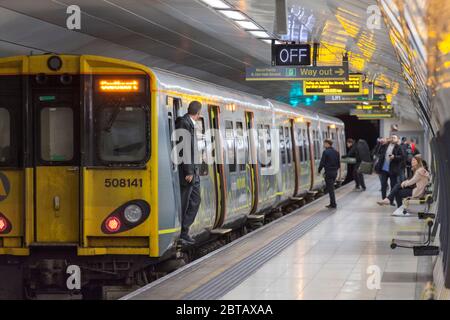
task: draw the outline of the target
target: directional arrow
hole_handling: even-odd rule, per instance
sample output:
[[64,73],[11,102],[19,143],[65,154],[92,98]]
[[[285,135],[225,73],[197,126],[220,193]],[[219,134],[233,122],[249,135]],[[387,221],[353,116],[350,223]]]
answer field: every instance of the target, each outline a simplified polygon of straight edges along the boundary
[[341,76],[343,76],[345,73],[344,69],[342,68],[335,70],[335,74],[337,74]]

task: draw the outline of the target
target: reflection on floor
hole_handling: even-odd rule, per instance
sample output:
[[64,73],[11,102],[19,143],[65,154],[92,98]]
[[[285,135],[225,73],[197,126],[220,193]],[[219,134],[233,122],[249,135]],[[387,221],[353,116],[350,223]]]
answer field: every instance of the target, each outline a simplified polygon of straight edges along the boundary
[[390,249],[390,241],[400,234],[402,238],[419,240],[418,231],[422,231],[423,223],[415,217],[391,217],[395,207],[379,207],[376,203],[380,196],[378,179],[371,178],[367,180],[371,185],[365,193],[355,191],[351,201],[344,203],[338,203],[338,208],[333,216],[325,220],[304,236],[267,263],[237,287],[224,296],[223,299],[248,299],[252,300],[303,299],[419,299],[425,281],[429,280],[428,270],[426,274],[422,267],[424,258],[413,257],[412,250],[398,248],[394,250]]

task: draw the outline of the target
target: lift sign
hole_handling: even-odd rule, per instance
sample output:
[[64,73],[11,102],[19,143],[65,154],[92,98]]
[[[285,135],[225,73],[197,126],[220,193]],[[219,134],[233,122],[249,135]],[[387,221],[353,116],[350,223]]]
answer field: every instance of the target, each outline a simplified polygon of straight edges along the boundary
[[276,66],[307,66],[311,65],[311,46],[308,44],[289,44],[285,45],[274,45],[272,49],[273,53],[272,64]]

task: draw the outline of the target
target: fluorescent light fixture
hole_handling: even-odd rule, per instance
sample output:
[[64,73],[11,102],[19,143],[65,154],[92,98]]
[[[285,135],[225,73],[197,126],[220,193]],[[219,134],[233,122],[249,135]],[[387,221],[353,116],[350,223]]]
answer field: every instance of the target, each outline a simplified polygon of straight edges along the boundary
[[267,32],[263,31],[249,31],[249,33],[258,38],[270,38],[270,36]]
[[244,29],[249,30],[260,30],[261,28],[257,26],[254,22],[250,21],[236,21],[237,24]]
[[213,8],[218,9],[230,9],[230,6],[221,0],[200,0]]
[[245,20],[247,19],[245,15],[238,11],[230,10],[220,10],[218,11],[227,17],[233,20]]
[[[268,44],[272,44],[272,39],[259,39],[262,41]],[[282,44],[280,41],[277,40],[276,39],[275,44]]]

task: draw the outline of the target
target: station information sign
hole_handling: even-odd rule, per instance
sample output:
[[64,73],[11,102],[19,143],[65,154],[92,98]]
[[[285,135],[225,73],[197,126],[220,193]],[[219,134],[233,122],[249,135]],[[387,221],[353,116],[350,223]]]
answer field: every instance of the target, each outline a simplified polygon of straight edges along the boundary
[[363,82],[362,80],[363,76],[359,74],[350,74],[348,80],[319,80],[303,81],[303,91],[304,95],[317,95],[321,96],[332,95],[363,95]]
[[372,101],[368,95],[356,96],[348,96],[334,95],[326,96],[325,99],[325,103],[330,104],[353,104],[351,103],[359,104],[364,102],[368,102],[370,104],[375,104],[379,102],[385,103],[387,99],[385,94],[375,94]]
[[318,67],[247,67],[246,72],[246,81],[290,81],[313,80],[321,79],[324,80],[345,80],[349,78],[348,66],[333,66],[327,67],[322,66]]
[[360,119],[364,118],[371,119],[377,119],[392,118],[394,115],[393,109],[391,105],[382,105],[378,104],[380,105],[360,105],[358,106],[354,109],[350,111],[350,115],[356,116]]
[[272,66],[307,66],[311,65],[311,44],[280,44],[278,45],[272,45]]

